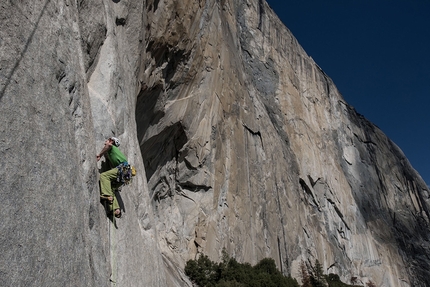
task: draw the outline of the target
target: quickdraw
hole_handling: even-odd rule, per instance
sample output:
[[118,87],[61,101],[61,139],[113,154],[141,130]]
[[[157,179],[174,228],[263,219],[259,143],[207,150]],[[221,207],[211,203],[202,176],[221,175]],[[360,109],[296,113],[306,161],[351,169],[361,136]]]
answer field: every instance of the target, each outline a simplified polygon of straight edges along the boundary
[[128,185],[132,180],[132,166],[129,165],[128,162],[124,162],[117,166],[118,171],[117,178],[117,182],[121,184],[122,185]]

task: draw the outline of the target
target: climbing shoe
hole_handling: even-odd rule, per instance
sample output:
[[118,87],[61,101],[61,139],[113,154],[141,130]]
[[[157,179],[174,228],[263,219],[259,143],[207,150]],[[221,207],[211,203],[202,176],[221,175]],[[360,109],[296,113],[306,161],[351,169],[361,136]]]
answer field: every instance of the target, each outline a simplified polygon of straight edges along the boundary
[[117,209],[113,212],[116,218],[121,218],[122,214],[121,210],[119,209]]

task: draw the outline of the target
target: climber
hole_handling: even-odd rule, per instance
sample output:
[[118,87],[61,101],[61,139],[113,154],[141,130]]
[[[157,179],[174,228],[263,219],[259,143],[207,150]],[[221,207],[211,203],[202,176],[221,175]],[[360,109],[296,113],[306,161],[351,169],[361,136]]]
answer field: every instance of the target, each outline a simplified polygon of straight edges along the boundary
[[107,157],[110,163],[113,168],[100,174],[101,199],[109,201],[109,212],[113,212],[116,218],[121,218],[121,211],[113,187],[117,189],[124,184],[129,184],[132,178],[136,173],[134,167],[129,165],[125,156],[119,149],[120,143],[119,138],[111,137],[106,140],[103,148],[99,154],[97,154],[97,162],[103,156]]

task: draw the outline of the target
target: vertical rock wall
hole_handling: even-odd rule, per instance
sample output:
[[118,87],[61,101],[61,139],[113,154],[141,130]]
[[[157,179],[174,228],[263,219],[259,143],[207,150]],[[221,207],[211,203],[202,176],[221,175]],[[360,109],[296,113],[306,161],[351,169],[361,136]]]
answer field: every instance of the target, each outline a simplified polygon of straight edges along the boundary
[[266,256],[274,258],[283,272],[296,275],[301,259],[312,263],[316,259],[323,263],[326,272],[339,273],[345,282],[355,275],[364,283],[371,280],[379,286],[428,286],[428,260],[420,254],[428,254],[428,215],[429,201],[428,188],[398,148],[380,130],[357,113],[343,99],[330,79],[305,52],[264,1],[227,1],[148,1],[148,25],[145,39],[147,56],[143,59],[141,80],[144,84],[137,99],[136,115],[138,135],[156,217],[156,223],[162,251],[171,261],[180,266],[200,252],[208,254],[215,260],[220,259],[222,247],[239,260],[254,263]]
[[[113,135],[117,136],[121,141],[120,149],[125,153],[129,162],[135,166],[138,172],[131,185],[125,186],[118,195],[123,217],[117,221],[117,229],[109,222],[110,230],[110,261],[112,272],[111,279],[122,286],[165,286],[167,283],[161,255],[158,249],[148,194],[144,169],[136,134],[135,110],[136,96],[140,86],[138,78],[145,27],[146,17],[144,11],[144,1],[103,1],[103,5],[99,9],[105,13],[105,34],[93,65],[88,68],[88,88],[94,125],[95,139],[98,151],[102,148],[106,138]],[[102,163],[98,165],[103,172],[104,168]]]
[[[158,250],[146,188],[146,180],[137,140],[134,116],[140,57],[145,20],[142,1],[98,1],[94,0],[74,1],[45,1],[5,1],[0,4],[0,55],[1,59],[0,76],[1,165],[0,169],[1,195],[4,201],[1,211],[0,242],[2,253],[0,272],[3,286],[110,286],[114,284],[124,286],[166,286],[167,282],[161,255]],[[98,175],[104,164],[96,162],[95,155],[103,146],[104,138],[114,135],[122,139],[122,148],[130,161],[140,171],[133,184],[123,189],[121,199],[124,216],[114,224],[107,217],[103,206],[99,201]]]
[[1,64],[0,107],[1,137],[0,152],[2,160],[0,172],[2,207],[1,211],[0,242],[2,253],[0,272],[3,286],[108,286],[108,265],[105,244],[106,233],[101,225],[104,220],[98,206],[97,170],[94,161],[94,137],[89,98],[86,87],[85,66],[81,46],[78,6],[67,1],[3,1],[1,5],[1,42],[0,46]]

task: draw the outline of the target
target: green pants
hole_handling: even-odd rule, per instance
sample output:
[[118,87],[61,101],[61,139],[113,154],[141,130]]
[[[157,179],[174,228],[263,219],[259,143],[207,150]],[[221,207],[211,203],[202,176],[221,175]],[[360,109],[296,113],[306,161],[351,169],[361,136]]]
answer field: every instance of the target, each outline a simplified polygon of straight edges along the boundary
[[116,181],[117,177],[118,169],[114,168],[105,172],[101,173],[100,177],[101,193],[102,196],[111,196],[113,199],[113,203],[109,205],[109,211],[115,210],[120,208],[117,199],[115,195],[115,191],[112,188],[112,181]]

